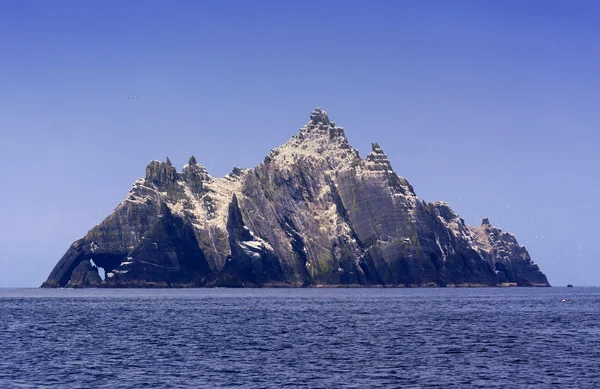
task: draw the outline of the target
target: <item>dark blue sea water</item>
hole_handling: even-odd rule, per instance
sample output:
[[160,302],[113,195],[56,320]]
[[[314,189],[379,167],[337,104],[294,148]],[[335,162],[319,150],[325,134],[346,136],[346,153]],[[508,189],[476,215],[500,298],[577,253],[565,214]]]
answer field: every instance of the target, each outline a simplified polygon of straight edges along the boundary
[[139,290],[68,290],[0,289],[0,388],[310,388],[600,388],[600,288],[492,289],[261,289]]

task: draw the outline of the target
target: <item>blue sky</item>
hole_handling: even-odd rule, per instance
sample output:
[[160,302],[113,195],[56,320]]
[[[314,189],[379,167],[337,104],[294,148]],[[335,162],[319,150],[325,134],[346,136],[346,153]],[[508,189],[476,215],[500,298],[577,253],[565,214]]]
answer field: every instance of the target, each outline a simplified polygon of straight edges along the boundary
[[193,153],[212,175],[223,176],[234,166],[253,167],[272,149],[287,140],[305,123],[312,108],[320,106],[345,130],[351,144],[365,156],[374,140],[381,145],[398,173],[408,179],[423,200],[447,200],[469,224],[478,224],[484,215],[493,223],[516,234],[554,285],[600,285],[600,173],[600,111],[597,106],[600,99],[600,3],[589,1],[251,1],[35,1],[7,0],[0,2],[0,162],[4,168],[0,196],[0,286],[38,286],[73,241],[83,235],[112,211],[152,159],[170,158],[179,169]]

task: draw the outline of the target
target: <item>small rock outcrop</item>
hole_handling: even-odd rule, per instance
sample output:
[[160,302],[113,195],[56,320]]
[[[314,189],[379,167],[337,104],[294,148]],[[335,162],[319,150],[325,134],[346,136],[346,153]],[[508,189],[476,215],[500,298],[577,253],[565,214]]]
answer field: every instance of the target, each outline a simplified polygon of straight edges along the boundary
[[[146,168],[146,176],[136,181],[126,197],[107,218],[70,246],[42,287],[97,287],[314,286],[390,286],[394,287],[451,286],[549,286],[547,279],[513,235],[492,226],[486,217],[478,227],[469,226],[445,203],[420,201],[408,181],[395,172],[389,159],[377,143],[373,143],[371,153],[364,159],[350,146],[342,128],[331,121],[324,110],[318,108],[311,113],[309,122],[285,144],[272,150],[259,165],[251,169],[235,168],[224,178],[213,178],[193,156],[179,173],[170,161],[152,161]],[[99,267],[107,274],[103,280],[99,275]]]
[[103,281],[99,275],[98,268],[93,265],[90,260],[84,260],[78,264],[75,268],[72,273],[69,281],[66,286],[74,288],[97,287],[101,286]]

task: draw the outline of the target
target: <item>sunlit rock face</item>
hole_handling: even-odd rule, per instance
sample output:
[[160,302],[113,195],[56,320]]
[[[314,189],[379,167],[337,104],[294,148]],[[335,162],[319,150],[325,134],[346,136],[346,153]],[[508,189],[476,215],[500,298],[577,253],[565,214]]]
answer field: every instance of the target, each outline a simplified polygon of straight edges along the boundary
[[[420,202],[409,182],[395,173],[389,160],[379,145],[374,143],[370,154],[364,159],[350,146],[342,128],[330,121],[326,112],[318,108],[310,116],[310,121],[288,142],[270,152],[261,164],[251,169],[234,168],[225,178],[214,178],[193,158],[178,172],[170,162],[153,161],[147,166],[145,178],[137,180],[126,197],[105,220],[71,245],[42,286],[47,287],[193,287],[216,286],[497,286],[501,285],[548,286],[547,279],[513,235],[492,227],[486,218],[480,227],[470,227],[444,202]],[[104,280],[97,274],[100,267],[105,271]]]

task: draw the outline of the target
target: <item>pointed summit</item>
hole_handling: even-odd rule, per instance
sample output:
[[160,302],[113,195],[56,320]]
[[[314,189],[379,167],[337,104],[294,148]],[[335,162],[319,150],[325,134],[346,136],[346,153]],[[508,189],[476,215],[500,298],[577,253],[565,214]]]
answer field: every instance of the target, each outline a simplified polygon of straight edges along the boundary
[[330,123],[327,112],[318,107],[316,107],[314,111],[311,113],[310,118],[312,123],[316,124],[320,124],[329,125]]
[[372,143],[372,152],[366,157],[367,165],[370,170],[381,170],[392,171],[391,163],[386,155],[378,144],[379,143]]
[[169,158],[167,157],[167,162],[152,161],[147,165],[146,170],[146,181],[152,183],[161,188],[170,188],[175,186],[179,176],[177,172],[175,167],[173,167]]
[[185,165],[182,171],[181,177],[190,188],[193,194],[201,194],[205,193],[204,188],[204,183],[211,180],[211,178],[207,171],[205,167],[198,163],[195,157],[192,155],[189,160],[187,165]]
[[345,136],[343,127],[336,126],[335,122],[330,120],[326,111],[318,107],[317,106],[310,116],[310,121],[301,130],[301,132],[317,132],[323,134],[327,134],[331,140],[338,138],[343,138],[343,141],[345,141]]
[[[264,159],[264,163],[270,163],[274,161],[288,167],[300,161],[309,159],[321,165],[326,170],[334,170],[343,166],[357,166],[361,161],[358,151],[351,147],[345,135],[342,127],[335,126],[335,122],[331,121],[325,111],[317,107],[310,115],[310,121],[299,129],[298,133],[293,136],[288,142],[272,150]],[[303,166],[306,162],[300,162]]]
[[486,217],[485,216],[482,220],[481,226],[489,226],[491,225],[489,219]]

